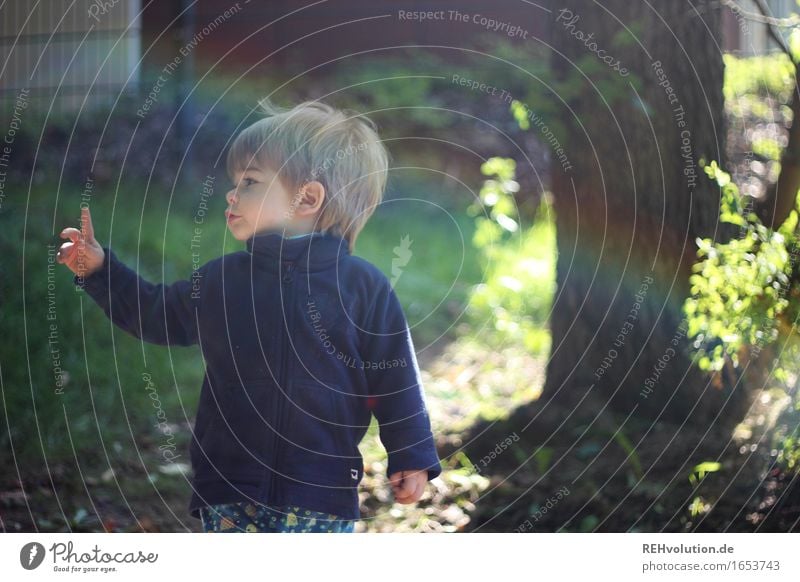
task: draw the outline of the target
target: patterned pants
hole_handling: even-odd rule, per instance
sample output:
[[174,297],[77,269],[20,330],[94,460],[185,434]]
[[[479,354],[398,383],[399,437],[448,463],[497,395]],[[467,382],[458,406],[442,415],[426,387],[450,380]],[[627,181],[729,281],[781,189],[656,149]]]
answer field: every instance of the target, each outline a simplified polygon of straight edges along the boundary
[[204,532],[269,532],[273,533],[286,532],[353,533],[355,520],[339,519],[336,515],[309,510],[296,506],[269,507],[264,505],[243,502],[237,503],[215,505],[199,508]]

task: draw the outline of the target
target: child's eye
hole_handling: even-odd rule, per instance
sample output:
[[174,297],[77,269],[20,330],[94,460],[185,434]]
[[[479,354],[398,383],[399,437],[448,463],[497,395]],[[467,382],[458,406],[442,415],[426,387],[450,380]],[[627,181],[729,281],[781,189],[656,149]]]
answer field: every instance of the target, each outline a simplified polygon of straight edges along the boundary
[[242,181],[243,182],[245,186],[249,186],[255,183],[256,183],[256,181],[250,178],[243,178]]

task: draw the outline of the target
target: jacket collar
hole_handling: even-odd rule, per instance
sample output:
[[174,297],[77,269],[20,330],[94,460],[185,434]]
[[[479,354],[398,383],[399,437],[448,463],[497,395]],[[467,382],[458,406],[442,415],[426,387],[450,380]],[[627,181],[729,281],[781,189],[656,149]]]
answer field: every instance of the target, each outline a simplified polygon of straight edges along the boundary
[[246,251],[253,256],[253,261],[269,265],[276,266],[281,262],[293,262],[297,270],[306,272],[319,270],[332,265],[342,257],[349,254],[348,242],[344,239],[330,233],[315,232],[309,236],[297,238],[288,238],[279,233],[258,233],[246,240]]

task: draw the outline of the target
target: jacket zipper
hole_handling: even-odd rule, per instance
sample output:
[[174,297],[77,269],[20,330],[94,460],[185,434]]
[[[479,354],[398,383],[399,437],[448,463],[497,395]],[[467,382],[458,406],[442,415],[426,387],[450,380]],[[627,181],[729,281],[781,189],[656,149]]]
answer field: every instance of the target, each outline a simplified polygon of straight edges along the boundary
[[[279,435],[281,432],[283,408],[282,404],[285,397],[277,392],[277,400],[274,432],[272,441],[272,464],[268,485],[267,500],[272,503],[276,502],[271,497],[273,493],[273,484],[278,465],[281,460],[281,452]],[[281,369],[279,375],[280,386],[284,391],[288,396],[289,390],[289,380],[287,371],[288,365],[288,344],[282,340],[281,357]],[[290,291],[294,266],[294,261],[284,261],[285,269],[281,279],[287,286],[283,293],[284,298],[289,297],[288,301],[293,303],[293,296]],[[287,314],[286,329],[287,337],[291,330],[291,314],[294,309],[290,308],[283,311]]]

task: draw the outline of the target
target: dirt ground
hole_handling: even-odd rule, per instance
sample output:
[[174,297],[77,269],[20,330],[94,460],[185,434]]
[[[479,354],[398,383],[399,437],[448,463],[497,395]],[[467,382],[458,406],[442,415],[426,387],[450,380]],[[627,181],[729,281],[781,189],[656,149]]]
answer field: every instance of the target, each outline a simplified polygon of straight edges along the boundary
[[[591,531],[688,532],[800,532],[800,490],[797,475],[784,472],[775,463],[777,454],[769,440],[776,426],[797,426],[799,418],[780,389],[761,396],[733,435],[689,420],[680,427],[597,413],[603,404],[586,400],[580,408],[566,409],[536,401],[544,379],[544,361],[513,349],[497,352],[475,345],[454,343],[420,356],[427,401],[445,471],[430,483],[422,499],[414,505],[395,504],[385,478],[385,456],[373,429],[362,444],[366,473],[360,487],[361,515],[356,532],[587,532]],[[12,463],[0,476],[0,528],[5,532],[114,531],[200,531],[200,522],[188,515],[189,467],[180,463],[162,468],[156,446],[140,448],[141,460],[110,447],[111,471],[102,454],[80,459],[80,471],[76,462],[24,468],[22,484]],[[705,476],[693,469],[707,462]]]

